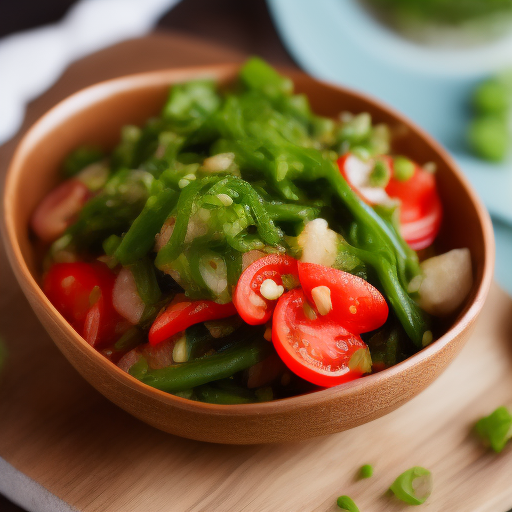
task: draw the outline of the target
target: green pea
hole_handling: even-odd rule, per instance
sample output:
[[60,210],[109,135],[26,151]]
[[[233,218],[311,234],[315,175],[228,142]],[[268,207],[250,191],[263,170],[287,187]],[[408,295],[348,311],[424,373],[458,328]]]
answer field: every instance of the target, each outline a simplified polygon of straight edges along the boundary
[[369,464],[364,464],[360,469],[359,474],[360,478],[364,479],[369,478],[373,475],[373,466]]
[[473,105],[477,112],[487,115],[502,114],[506,112],[510,105],[510,94],[505,84],[502,83],[494,79],[491,79],[479,85],[475,91],[473,97]]
[[496,162],[501,161],[505,158],[509,144],[509,136],[506,123],[503,119],[496,117],[483,117],[473,120],[469,127],[468,137],[469,143],[475,153],[483,159]]
[[369,184],[373,187],[386,187],[389,182],[391,176],[391,172],[388,165],[382,160],[377,160],[371,173],[369,179]]
[[394,171],[394,177],[399,181],[404,182],[409,180],[414,175],[415,169],[415,165],[412,161],[405,157],[399,156],[394,158],[394,163],[393,167]]

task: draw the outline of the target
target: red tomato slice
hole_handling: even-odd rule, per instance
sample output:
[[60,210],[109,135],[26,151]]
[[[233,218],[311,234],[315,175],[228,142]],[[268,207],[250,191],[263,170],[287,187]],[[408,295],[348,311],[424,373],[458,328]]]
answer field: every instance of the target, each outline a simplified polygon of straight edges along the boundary
[[148,337],[150,345],[155,345],[197,323],[225,318],[235,315],[237,311],[233,303],[221,304],[206,300],[200,300],[196,301],[190,301],[180,302],[170,305],[161,315],[156,318],[151,327],[149,333]]
[[386,321],[388,314],[388,306],[384,297],[376,288],[363,279],[343,271],[312,263],[298,262],[299,279],[306,297],[310,304],[315,304],[312,292],[315,288],[322,286],[327,287],[330,291],[330,300],[333,308],[323,317],[342,325],[351,332],[357,334],[371,331],[378,328]]
[[307,381],[325,387],[332,387],[357,378],[371,371],[371,359],[369,351],[366,345],[358,335],[351,333],[332,320],[321,316],[311,319],[306,316],[305,307],[309,309],[302,289],[293,289],[282,296],[279,300],[274,312],[273,320],[272,341],[279,356],[290,370]]
[[371,164],[362,161],[352,154],[348,153],[339,158],[338,163],[340,171],[351,187],[367,204],[376,204],[387,197],[401,200],[400,215],[400,231],[405,241],[415,250],[423,249],[432,244],[439,231],[442,218],[442,207],[436,186],[435,176],[416,165],[415,171],[412,177],[406,181],[399,181],[393,177],[393,161],[391,157],[387,156],[382,157],[389,165],[392,176],[388,184],[384,189],[374,188],[363,186],[367,174],[371,169]]
[[75,179],[69,179],[62,183],[48,194],[37,207],[31,219],[31,226],[33,230],[40,239],[46,242],[51,242],[59,237],[73,221],[89,197],[89,190],[82,182]]
[[257,325],[266,323],[272,315],[273,310],[278,300],[270,300],[262,296],[260,292],[261,285],[265,280],[270,279],[274,281],[277,285],[282,285],[282,275],[292,275],[298,278],[297,264],[297,260],[287,255],[274,254],[271,254],[259,259],[247,267],[241,275],[237,284],[233,296],[233,301],[239,314],[245,322],[251,325]]
[[44,277],[43,284],[43,291],[48,298],[56,308],[75,329],[80,330],[83,325],[85,318],[91,306],[90,301],[90,296],[94,287],[98,285],[98,278],[94,269],[90,264],[82,262],[74,263],[59,263],[53,265]]
[[93,347],[98,348],[114,341],[118,333],[118,327],[123,323],[121,317],[115,311],[112,305],[112,292],[115,276],[105,265],[99,263],[93,264],[82,262],[54,264],[45,276],[43,282],[43,291],[52,303],[77,332],[83,336]]
[[390,197],[401,199],[400,215],[401,235],[414,250],[424,249],[433,243],[440,229],[442,218],[442,205],[437,191],[435,178],[434,174],[428,172],[417,166],[413,175],[409,180],[403,182],[392,178],[385,189]]

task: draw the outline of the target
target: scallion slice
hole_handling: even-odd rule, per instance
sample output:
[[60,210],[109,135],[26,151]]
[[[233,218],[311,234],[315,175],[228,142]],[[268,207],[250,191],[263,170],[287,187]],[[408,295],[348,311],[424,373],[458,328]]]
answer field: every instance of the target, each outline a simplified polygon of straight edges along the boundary
[[432,490],[432,476],[430,471],[422,467],[416,466],[409,469],[397,477],[391,486],[390,489],[398,499],[410,505],[422,505],[430,495]]

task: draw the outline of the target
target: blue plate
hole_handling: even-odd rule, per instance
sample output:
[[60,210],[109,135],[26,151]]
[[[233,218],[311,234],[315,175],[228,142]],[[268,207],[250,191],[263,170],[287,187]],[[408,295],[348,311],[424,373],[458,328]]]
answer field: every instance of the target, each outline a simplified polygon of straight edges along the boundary
[[310,74],[320,79],[341,84],[376,97],[398,109],[431,134],[449,150],[474,186],[495,220],[495,232],[497,243],[497,261],[496,276],[499,283],[512,293],[512,270],[510,263],[512,256],[512,217],[512,158],[501,164],[490,164],[473,157],[466,146],[465,135],[471,113],[467,102],[476,83],[498,70],[512,66],[512,35],[499,41],[468,49],[446,49],[422,46],[405,39],[379,23],[355,0],[267,0],[273,17],[282,38],[289,51],[302,68]]

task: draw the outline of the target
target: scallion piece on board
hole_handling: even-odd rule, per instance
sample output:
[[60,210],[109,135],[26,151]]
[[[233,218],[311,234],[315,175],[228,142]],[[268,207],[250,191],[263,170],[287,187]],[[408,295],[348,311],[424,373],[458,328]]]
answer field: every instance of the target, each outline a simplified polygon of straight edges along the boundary
[[390,489],[398,499],[410,505],[422,505],[430,495],[432,491],[432,475],[430,471],[422,467],[416,466],[409,469],[397,477],[391,486]]
[[350,512],[359,512],[359,509],[352,499],[349,497],[344,495],[337,498],[337,504],[339,508],[345,511]]
[[488,446],[498,453],[503,450],[507,442],[512,436],[512,416],[506,407],[502,406],[498,408],[488,416],[482,418],[476,423],[475,428],[477,434],[485,445]]

